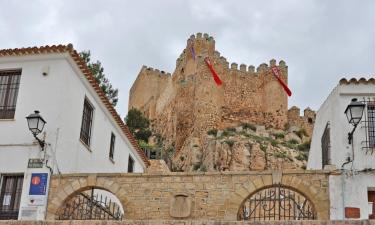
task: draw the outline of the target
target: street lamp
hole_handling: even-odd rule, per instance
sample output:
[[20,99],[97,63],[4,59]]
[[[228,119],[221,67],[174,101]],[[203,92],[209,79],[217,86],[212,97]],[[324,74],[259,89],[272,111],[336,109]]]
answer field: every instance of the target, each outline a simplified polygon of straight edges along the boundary
[[34,113],[26,117],[28,124],[29,130],[30,130],[42,149],[43,150],[44,150],[45,142],[37,137],[37,135],[41,133],[43,129],[46,122],[41,116],[39,113],[39,111],[35,110]]
[[348,138],[349,144],[351,144],[353,139],[353,134],[357,126],[361,120],[365,106],[365,104],[361,102],[358,102],[356,98],[352,98],[351,102],[347,107],[345,111],[346,116],[348,120],[348,122],[354,126],[352,131],[348,133]]

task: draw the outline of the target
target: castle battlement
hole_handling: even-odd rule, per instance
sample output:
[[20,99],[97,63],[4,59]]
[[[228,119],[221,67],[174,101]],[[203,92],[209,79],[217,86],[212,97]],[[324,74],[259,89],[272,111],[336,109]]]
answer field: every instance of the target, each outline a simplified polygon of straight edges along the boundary
[[140,73],[147,71],[149,71],[145,74],[151,75],[164,76],[171,76],[171,73],[163,71],[164,70],[155,69],[151,67],[146,67],[148,66],[143,65],[141,69]]
[[[274,58],[267,63],[263,63],[256,67],[245,63],[229,62],[215,47],[215,39],[207,34],[198,33],[189,37],[186,44],[176,62],[176,66],[172,75],[151,67],[143,66],[131,90],[129,102],[129,109],[133,107],[141,109],[156,123],[154,127],[159,134],[166,137],[171,136],[175,137],[174,144],[177,151],[184,145],[187,137],[192,135],[198,138],[210,129],[222,129],[235,124],[250,123],[283,129],[288,120],[288,96],[272,72],[272,67],[276,66],[280,70],[281,78],[286,84],[288,80],[288,67],[282,59],[278,63]],[[205,57],[209,57],[214,69],[222,81],[223,85],[217,86],[205,61]],[[299,124],[302,120],[299,115],[294,118]],[[306,111],[310,118],[310,112]]]

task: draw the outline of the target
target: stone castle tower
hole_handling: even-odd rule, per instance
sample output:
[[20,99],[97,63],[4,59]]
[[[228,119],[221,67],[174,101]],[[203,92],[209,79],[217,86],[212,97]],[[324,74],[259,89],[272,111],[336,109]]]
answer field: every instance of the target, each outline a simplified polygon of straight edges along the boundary
[[[199,33],[188,38],[186,47],[176,62],[176,67],[172,75],[163,71],[143,66],[130,91],[129,108],[139,108],[152,122],[154,131],[161,135],[178,153],[182,148],[190,146],[192,141],[198,143],[202,135],[211,129],[220,129],[246,122],[281,129],[288,121],[288,98],[282,87],[272,73],[271,66],[277,66],[280,72],[282,80],[287,84],[288,76],[288,69],[284,61],[277,63],[272,59],[269,64],[262,64],[256,68],[242,64],[238,67],[237,63],[230,63],[215,48],[215,40],[207,34]],[[221,86],[217,86],[208,67],[204,60],[207,56],[223,83]]]

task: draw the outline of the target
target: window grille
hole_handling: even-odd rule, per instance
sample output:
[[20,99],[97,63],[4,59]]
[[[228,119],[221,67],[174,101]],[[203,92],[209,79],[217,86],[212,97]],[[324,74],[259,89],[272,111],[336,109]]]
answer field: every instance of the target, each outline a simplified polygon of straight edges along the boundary
[[326,126],[323,134],[321,139],[322,157],[322,169],[324,169],[324,166],[327,165],[331,164],[331,160],[330,156],[331,154],[330,137],[330,126],[329,121]]
[[369,98],[363,98],[361,102],[365,103],[367,105],[366,106],[363,117],[361,121],[361,127],[366,129],[365,130],[365,134],[366,133],[364,142],[363,140],[362,143],[362,149],[366,150],[366,154],[369,153],[373,153],[375,149],[375,99],[373,96],[372,98],[368,97]]
[[134,160],[129,154],[128,165],[128,172],[131,173],[134,171]]
[[114,157],[115,139],[115,135],[112,133],[111,133],[110,148],[109,155],[110,159],[113,159]]
[[84,102],[84,106],[82,120],[81,130],[80,135],[80,139],[88,146],[90,146],[91,140],[91,129],[92,125],[93,113],[94,109],[90,102],[89,102],[87,98],[85,98]]
[[0,220],[17,220],[19,211],[21,197],[23,181],[23,175],[6,175],[2,176],[2,183],[0,191]]
[[7,71],[0,71],[0,119],[13,119],[14,117],[15,112],[18,93],[20,81],[21,74],[21,70],[11,70]]

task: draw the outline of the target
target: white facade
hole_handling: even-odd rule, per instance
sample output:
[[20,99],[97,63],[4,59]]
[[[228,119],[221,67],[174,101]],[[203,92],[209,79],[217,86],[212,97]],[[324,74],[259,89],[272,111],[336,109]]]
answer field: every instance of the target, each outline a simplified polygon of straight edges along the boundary
[[[22,193],[21,207],[27,205],[29,200],[27,196],[30,174],[36,169],[27,169],[28,159],[33,158],[43,158],[44,154],[28,129],[25,117],[37,109],[47,122],[43,133],[38,136],[44,138],[47,144],[46,153],[47,165],[53,169],[54,173],[126,173],[128,169],[128,160],[130,156],[134,161],[134,172],[143,173],[146,167],[144,162],[102,101],[97,93],[87,80],[70,54],[66,53],[55,53],[19,56],[0,56],[0,70],[22,69],[14,119],[0,120],[0,176],[6,174],[25,174],[24,185]],[[86,146],[80,139],[80,135],[84,103],[86,97],[94,108],[91,132],[91,140],[90,147]],[[113,160],[109,156],[111,133],[115,135],[115,144]],[[40,213],[37,219],[41,219]],[[47,75],[42,74],[47,71]],[[48,168],[43,169],[48,172]]]
[[[369,144],[366,140],[369,141],[368,130],[368,120],[367,101],[374,101],[375,93],[375,83],[361,79],[359,83],[357,80],[346,81],[342,81],[331,93],[317,112],[312,139],[308,162],[307,169],[323,169],[322,159],[323,152],[322,137],[328,123],[329,129],[329,144],[328,165],[324,168],[336,169],[338,174],[330,176],[329,186],[330,188],[331,219],[345,219],[345,207],[360,208],[360,219],[368,219],[371,212],[369,205],[368,191],[373,191],[375,187],[375,173],[370,171],[375,168],[375,154],[371,154],[374,148],[368,148]],[[348,137],[348,133],[352,131],[353,127],[348,121],[344,112],[346,108],[353,98],[366,102],[366,107],[363,114],[362,121],[357,127],[354,133],[353,141],[353,145],[349,144]]]

